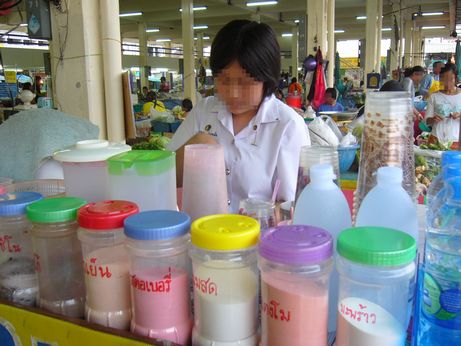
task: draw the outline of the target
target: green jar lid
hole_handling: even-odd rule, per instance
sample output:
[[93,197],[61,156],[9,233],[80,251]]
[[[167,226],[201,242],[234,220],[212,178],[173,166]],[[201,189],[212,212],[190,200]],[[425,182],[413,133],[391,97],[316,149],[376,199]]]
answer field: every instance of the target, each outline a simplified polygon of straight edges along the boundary
[[71,197],[64,197],[60,198],[55,198],[45,199],[35,203],[31,204],[27,207],[27,216],[30,221],[40,223],[52,223],[74,221],[77,217],[77,212],[80,207],[84,206],[87,202],[81,198]]
[[368,265],[381,266],[398,266],[407,264],[415,260],[417,248],[415,239],[406,233],[393,229],[377,227],[358,227],[344,230],[339,235],[337,242],[337,250],[340,256],[354,262]]
[[116,155],[108,159],[108,167],[110,175],[123,175],[126,170],[134,170],[139,175],[145,176],[158,175],[175,167],[175,154],[174,152],[159,150],[134,150]]

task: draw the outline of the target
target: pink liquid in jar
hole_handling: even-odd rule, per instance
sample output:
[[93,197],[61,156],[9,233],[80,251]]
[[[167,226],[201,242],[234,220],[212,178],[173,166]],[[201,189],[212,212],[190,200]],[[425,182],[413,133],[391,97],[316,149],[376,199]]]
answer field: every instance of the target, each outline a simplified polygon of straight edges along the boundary
[[189,279],[189,275],[184,269],[169,267],[159,267],[146,269],[137,270],[131,273],[131,285],[133,308],[133,317],[131,326],[131,330],[135,333],[141,335],[170,341],[184,345],[188,344],[190,340],[192,327],[193,323],[190,311]]

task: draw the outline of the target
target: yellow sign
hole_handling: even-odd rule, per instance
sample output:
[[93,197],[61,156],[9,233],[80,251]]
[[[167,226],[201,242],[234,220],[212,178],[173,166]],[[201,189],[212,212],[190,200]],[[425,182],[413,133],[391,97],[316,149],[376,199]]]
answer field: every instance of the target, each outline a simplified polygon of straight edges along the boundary
[[16,71],[4,71],[4,74],[6,83],[16,83]]
[[81,325],[62,320],[5,304],[0,304],[0,346],[21,346],[25,345],[40,346],[142,346],[151,345],[156,343],[146,343],[126,337],[110,334],[97,330],[85,325],[86,321],[81,321]]

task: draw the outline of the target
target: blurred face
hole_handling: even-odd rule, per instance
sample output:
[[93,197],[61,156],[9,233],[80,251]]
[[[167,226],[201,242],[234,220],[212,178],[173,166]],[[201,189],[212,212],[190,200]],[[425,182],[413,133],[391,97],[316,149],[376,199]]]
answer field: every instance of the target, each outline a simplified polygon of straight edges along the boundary
[[331,94],[327,93],[325,95],[325,103],[330,104],[328,105],[333,105],[335,101],[335,100],[332,96]]
[[433,68],[433,72],[435,75],[439,75],[441,71],[441,70],[444,66],[444,64],[443,63],[440,63],[436,64]]
[[445,90],[449,90],[455,87],[456,85],[456,78],[455,74],[451,71],[448,71],[440,75],[440,80],[443,85]]
[[424,76],[424,72],[414,72],[411,77],[415,83],[418,83],[422,81],[420,80],[422,80]]
[[263,94],[263,82],[257,81],[252,77],[241,67],[237,61],[234,61],[227,66],[217,75],[215,79],[217,91],[221,100],[225,103],[230,112],[235,115],[241,114],[252,111],[257,110],[262,100]]

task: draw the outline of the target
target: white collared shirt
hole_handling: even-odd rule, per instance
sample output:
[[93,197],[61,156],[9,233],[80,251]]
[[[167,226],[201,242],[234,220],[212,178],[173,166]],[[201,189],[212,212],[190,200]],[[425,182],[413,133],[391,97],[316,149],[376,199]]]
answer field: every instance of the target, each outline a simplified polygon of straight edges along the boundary
[[177,131],[168,146],[168,150],[175,151],[185,144],[188,140],[198,133],[206,133],[214,137],[218,143],[224,146],[228,194],[230,201],[230,213],[237,213],[240,200],[247,198],[255,198],[270,200],[276,179],[280,179],[281,185],[277,199],[290,201],[294,200],[296,189],[300,150],[302,146],[310,145],[309,133],[302,117],[289,107],[272,95],[264,100],[257,113],[245,128],[234,136],[232,115],[217,97],[209,97],[204,99],[194,107]]

